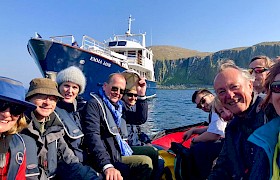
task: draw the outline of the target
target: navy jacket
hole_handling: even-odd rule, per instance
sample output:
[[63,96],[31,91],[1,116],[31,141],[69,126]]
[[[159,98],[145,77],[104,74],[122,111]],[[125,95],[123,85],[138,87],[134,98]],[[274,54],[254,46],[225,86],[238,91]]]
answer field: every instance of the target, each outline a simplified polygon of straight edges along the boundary
[[82,131],[82,128],[80,122],[80,116],[78,112],[79,111],[75,111],[74,104],[61,101],[59,101],[55,110],[59,116],[63,124],[64,130],[65,130],[65,134],[64,138],[70,148],[74,151],[75,155],[79,158],[80,162],[83,162],[83,158],[82,141],[84,135]]
[[258,147],[252,143],[246,140],[256,129],[264,124],[264,112],[261,110],[257,110],[259,104],[262,100],[259,96],[255,101],[249,108],[246,112],[246,114],[244,117],[240,117],[236,116],[230,123],[226,129],[225,140],[224,145],[216,163],[208,179],[211,180],[216,180],[239,179],[263,179],[267,174],[259,174],[251,175],[252,166],[255,162],[256,158],[260,152]]
[[[114,135],[110,132],[108,128],[105,120],[106,116],[103,112],[101,107],[96,99],[93,98],[87,102],[83,109],[81,113],[82,117],[81,121],[84,134],[85,134],[83,143],[85,147],[85,151],[87,152],[87,160],[90,160],[86,163],[98,171],[101,172],[103,168],[106,164],[114,164],[121,161],[121,154],[119,146],[116,140]],[[106,106],[105,104],[102,100],[103,105]]]

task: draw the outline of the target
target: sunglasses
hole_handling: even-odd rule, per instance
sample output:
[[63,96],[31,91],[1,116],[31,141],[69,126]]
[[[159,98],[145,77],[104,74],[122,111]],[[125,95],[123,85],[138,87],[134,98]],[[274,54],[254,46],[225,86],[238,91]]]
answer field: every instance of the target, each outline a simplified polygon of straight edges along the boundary
[[271,91],[271,92],[276,93],[280,93],[280,81],[275,81],[271,83],[269,87]]
[[[124,94],[125,90],[114,86],[111,89],[112,92],[118,92],[119,91],[120,92],[120,94]],[[120,91],[119,91],[120,90]]]
[[256,67],[254,68],[249,68],[248,71],[250,74],[253,74],[254,71],[257,75],[258,74],[262,73],[270,69],[263,67]]
[[199,103],[197,104],[197,108],[202,109],[202,105],[206,103],[206,101],[205,97],[209,95],[210,94],[207,94],[205,95],[201,98]]
[[10,110],[10,114],[14,116],[17,116],[23,113],[26,109],[26,107],[13,103],[4,101],[2,100],[0,100],[0,112],[2,112],[6,110],[8,107]]
[[137,98],[139,96],[137,94],[131,93],[127,93],[125,94],[129,97],[133,97]]

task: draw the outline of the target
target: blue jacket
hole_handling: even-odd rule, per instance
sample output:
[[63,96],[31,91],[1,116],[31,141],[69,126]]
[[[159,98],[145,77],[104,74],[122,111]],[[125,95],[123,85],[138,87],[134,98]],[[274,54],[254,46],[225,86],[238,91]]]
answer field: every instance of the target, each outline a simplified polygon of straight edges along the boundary
[[278,139],[278,135],[280,131],[280,117],[276,117],[278,118],[275,118],[263,126],[257,129],[248,139],[251,142],[262,148],[265,152],[269,161],[269,167],[267,167],[270,171],[270,179],[272,175],[273,159],[274,154],[275,146],[277,143]]

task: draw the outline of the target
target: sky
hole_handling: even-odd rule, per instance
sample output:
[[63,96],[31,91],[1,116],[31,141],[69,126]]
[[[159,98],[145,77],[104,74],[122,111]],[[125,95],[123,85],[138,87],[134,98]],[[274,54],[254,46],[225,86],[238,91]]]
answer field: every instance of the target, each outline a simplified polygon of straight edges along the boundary
[[180,47],[203,52],[215,52],[220,50],[238,47],[251,46],[262,42],[273,41],[280,41],[280,15],[279,10],[280,4],[280,0],[175,0],[171,1],[157,0],[67,0],[50,0],[46,1],[34,0],[11,0],[7,1],[0,1],[0,35],[2,43],[0,45],[0,76],[4,76],[16,79],[23,82],[26,88],[31,79],[38,77],[42,77],[35,62],[29,54],[26,47],[29,39],[37,32],[44,38],[49,39],[50,36],[67,35],[74,35],[77,42],[81,44],[82,35],[87,35],[101,42],[110,38],[115,34],[123,34],[127,29],[128,25],[127,21],[130,14],[134,20],[132,23],[132,33],[147,32],[147,37],[146,42],[147,46],[156,45],[167,45]]

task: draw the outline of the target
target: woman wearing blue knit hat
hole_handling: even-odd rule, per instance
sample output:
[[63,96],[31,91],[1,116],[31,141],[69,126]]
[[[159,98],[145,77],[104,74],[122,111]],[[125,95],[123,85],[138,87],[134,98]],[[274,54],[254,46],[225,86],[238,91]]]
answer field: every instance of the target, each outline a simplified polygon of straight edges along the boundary
[[33,104],[25,101],[25,90],[22,83],[13,79],[5,77],[0,77],[0,172],[0,179],[25,179],[26,169],[26,147],[24,139],[23,141],[23,136],[18,134],[22,129],[26,127],[26,120],[24,115],[24,111],[28,109],[33,110],[37,107]]

